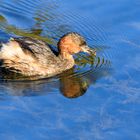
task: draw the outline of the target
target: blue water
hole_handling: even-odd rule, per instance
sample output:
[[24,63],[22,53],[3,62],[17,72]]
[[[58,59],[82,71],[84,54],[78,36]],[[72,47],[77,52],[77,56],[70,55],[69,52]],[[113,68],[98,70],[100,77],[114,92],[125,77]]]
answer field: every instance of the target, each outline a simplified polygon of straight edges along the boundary
[[[48,43],[55,45],[60,36],[70,31],[75,31],[83,35],[86,39],[90,47],[97,48],[97,56],[101,61],[94,65],[97,67],[89,70],[89,66],[81,67],[76,72],[77,74],[70,76],[65,76],[54,78],[34,81],[6,82],[0,82],[0,140],[7,140],[78,140],[140,140],[140,134],[140,77],[139,79],[140,71],[140,14],[140,1],[120,0],[116,1],[110,0],[91,0],[87,1],[77,0],[66,1],[46,0],[0,0],[0,40],[5,41],[14,36],[30,36],[37,37],[41,39],[45,39]],[[80,88],[79,92],[75,94],[75,86]],[[72,98],[68,93],[72,94]]]

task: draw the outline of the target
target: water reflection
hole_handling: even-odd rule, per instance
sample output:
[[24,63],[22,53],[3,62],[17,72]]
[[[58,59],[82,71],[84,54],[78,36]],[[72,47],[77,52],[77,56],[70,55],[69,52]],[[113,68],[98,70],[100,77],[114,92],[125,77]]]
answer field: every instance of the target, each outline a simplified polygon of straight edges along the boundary
[[20,81],[16,82],[13,81],[1,82],[0,89],[4,91],[3,95],[4,94],[15,96],[36,96],[45,95],[53,93],[56,93],[57,90],[64,96],[68,98],[76,98],[80,96],[84,95],[92,83],[94,85],[98,79],[99,79],[110,74],[110,70],[105,68],[96,70],[91,72],[92,71],[90,71],[85,74],[81,74],[74,76],[73,74],[74,72],[74,68],[73,68],[60,75],[56,78],[45,79],[33,81]]
[[90,83],[89,84],[89,79],[84,78],[86,77],[76,76],[70,76],[68,75],[73,75],[74,71],[74,68],[67,71],[68,72],[63,73],[60,79],[60,88],[59,86],[60,91],[62,94],[63,95],[66,97],[71,98],[75,98],[81,96],[86,93],[86,92],[88,88]]
[[[6,18],[1,15],[0,16],[0,27],[4,29],[5,31],[13,34],[12,36],[24,36],[31,37],[45,41],[50,44],[51,44],[55,45],[56,43],[56,41],[51,38],[47,37],[40,36],[43,30],[44,29],[39,28],[35,28],[33,27],[29,30],[31,31],[19,29],[16,27],[12,25],[8,24],[7,20],[6,19]],[[38,22],[35,23],[38,25]]]

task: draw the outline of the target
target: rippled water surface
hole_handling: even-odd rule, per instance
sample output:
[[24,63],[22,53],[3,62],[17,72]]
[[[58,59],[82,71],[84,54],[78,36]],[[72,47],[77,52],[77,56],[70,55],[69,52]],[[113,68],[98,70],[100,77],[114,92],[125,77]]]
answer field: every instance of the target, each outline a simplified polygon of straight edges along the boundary
[[79,54],[75,56],[76,66],[72,69],[54,78],[31,81],[3,81],[1,78],[0,87],[0,140],[57,140],[104,140],[140,140],[140,134],[140,77],[139,79],[140,71],[140,15],[140,1],[120,0],[116,1],[110,0],[87,0],[89,1],[75,0],[68,1],[52,0],[0,0],[0,41],[7,41],[10,37],[21,36],[28,36],[43,40],[49,43],[57,50],[56,45],[59,38],[64,34],[71,31],[77,32],[83,35],[86,39],[90,47],[97,49],[97,54],[96,59],[85,54]]

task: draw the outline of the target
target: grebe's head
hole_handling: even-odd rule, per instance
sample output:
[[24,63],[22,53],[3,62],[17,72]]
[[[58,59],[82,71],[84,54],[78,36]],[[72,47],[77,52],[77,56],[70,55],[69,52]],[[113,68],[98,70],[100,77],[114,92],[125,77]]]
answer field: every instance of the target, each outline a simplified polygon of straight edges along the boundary
[[77,33],[73,32],[69,32],[71,33],[67,33],[66,35],[62,36],[58,43],[58,47],[61,54],[70,54],[70,55],[81,52],[92,53],[96,55],[96,52],[94,51],[90,48],[88,46],[85,40],[82,36]]

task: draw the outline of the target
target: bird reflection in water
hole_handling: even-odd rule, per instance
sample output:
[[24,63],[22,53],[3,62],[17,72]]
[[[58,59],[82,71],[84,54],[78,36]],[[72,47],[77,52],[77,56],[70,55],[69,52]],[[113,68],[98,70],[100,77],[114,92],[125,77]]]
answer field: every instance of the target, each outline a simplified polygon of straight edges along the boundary
[[70,70],[63,74],[63,75],[60,79],[60,90],[63,96],[64,95],[66,97],[71,98],[75,98],[83,95],[87,90],[89,86],[89,81],[83,77],[77,76],[65,76],[68,75],[72,75],[74,71],[72,68],[71,70]]

